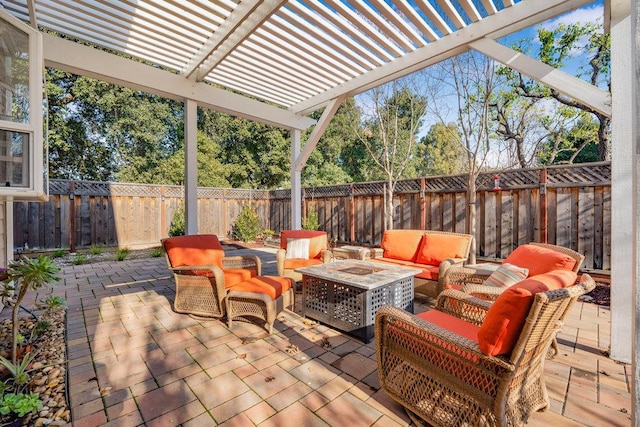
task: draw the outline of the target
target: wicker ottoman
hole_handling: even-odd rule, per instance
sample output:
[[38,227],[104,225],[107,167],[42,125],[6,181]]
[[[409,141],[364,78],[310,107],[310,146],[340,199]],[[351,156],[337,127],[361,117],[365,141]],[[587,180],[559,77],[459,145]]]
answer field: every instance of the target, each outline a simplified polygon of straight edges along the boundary
[[269,333],[273,334],[273,326],[276,316],[285,308],[292,306],[294,303],[294,288],[295,282],[289,278],[270,276],[257,276],[250,279],[230,287],[225,300],[228,326],[231,330],[233,319],[242,316],[250,316],[257,317],[265,321]]

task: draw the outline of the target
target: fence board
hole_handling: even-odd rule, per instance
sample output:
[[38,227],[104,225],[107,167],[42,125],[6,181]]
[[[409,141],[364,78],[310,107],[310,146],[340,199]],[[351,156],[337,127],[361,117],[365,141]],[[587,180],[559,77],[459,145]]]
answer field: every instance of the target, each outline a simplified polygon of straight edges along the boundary
[[[542,241],[540,178],[547,175],[547,241],[577,250],[586,256],[584,269],[609,269],[611,260],[610,235],[611,224],[610,163],[525,169],[501,172],[502,193],[493,191],[493,173],[482,173],[477,180],[476,228],[477,256],[504,259],[516,246],[532,241]],[[125,245],[133,247],[155,246],[167,234],[175,211],[183,208],[184,191],[182,187],[52,180],[50,184],[50,198],[48,202],[14,202],[14,241],[17,248],[26,242],[30,247],[48,249],[70,247],[70,204],[75,204],[75,244],[79,249],[93,245]],[[328,232],[330,239],[353,244],[379,245],[383,235],[384,182],[372,182],[312,188],[304,191],[304,206],[317,208],[321,228]],[[394,228],[421,228],[423,223],[426,229],[465,232],[468,228],[467,176],[431,177],[400,181],[394,195]],[[291,210],[290,190],[262,191],[258,190],[200,188],[198,192],[198,231],[229,236],[236,219],[244,205],[251,204],[256,208],[264,227],[276,231],[291,228]],[[75,197],[70,201],[70,191],[73,187]],[[354,207],[352,219],[351,202]]]

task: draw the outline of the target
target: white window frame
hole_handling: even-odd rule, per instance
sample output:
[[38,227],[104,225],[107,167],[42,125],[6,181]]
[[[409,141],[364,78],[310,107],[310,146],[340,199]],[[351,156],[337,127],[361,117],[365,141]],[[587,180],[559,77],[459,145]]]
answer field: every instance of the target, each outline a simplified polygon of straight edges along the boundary
[[35,29],[0,9],[0,19],[23,31],[29,38],[29,123],[19,123],[0,119],[0,130],[26,133],[29,139],[28,158],[24,164],[28,165],[29,183],[27,187],[16,187],[0,185],[0,197],[5,196],[9,199],[24,200],[48,200],[48,194],[48,172],[45,168],[44,159],[44,143],[43,88],[43,39],[41,34]]

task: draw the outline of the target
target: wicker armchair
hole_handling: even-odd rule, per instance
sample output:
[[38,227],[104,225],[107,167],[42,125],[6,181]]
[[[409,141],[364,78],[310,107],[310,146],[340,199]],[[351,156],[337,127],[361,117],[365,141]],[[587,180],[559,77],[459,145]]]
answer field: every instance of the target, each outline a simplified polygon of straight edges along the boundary
[[[466,293],[474,295],[484,299],[495,300],[505,289],[493,286],[483,285],[484,281],[491,275],[491,271],[468,267],[451,267],[445,273],[443,280],[444,288],[450,288],[459,289]],[[576,262],[571,270],[577,273],[582,265],[585,257],[581,254],[565,247],[549,244],[537,243],[533,242],[528,245],[540,248],[548,249],[570,257]],[[535,258],[530,261],[535,263]],[[508,257],[504,262],[508,262]]]
[[[525,313],[524,326],[516,331],[515,344],[509,354],[490,356],[481,350],[481,345],[466,333],[459,334],[451,331],[451,321],[432,323],[398,309],[386,306],[378,311],[375,324],[375,336],[379,381],[384,391],[403,406],[419,426],[418,418],[436,426],[479,425],[522,425],[534,411],[547,409],[549,402],[543,375],[545,356],[553,338],[562,327],[562,319],[578,297],[595,288],[595,282],[585,273],[579,283],[562,289],[540,292],[531,297],[533,303]],[[455,290],[445,290],[437,299],[437,310],[431,311],[442,316],[455,315],[453,319],[467,325],[467,330],[478,327],[492,303]]]
[[225,308],[224,299],[227,294],[227,289],[233,282],[237,283],[261,275],[261,260],[256,256],[241,256],[225,257],[223,249],[216,235],[192,235],[172,237],[161,240],[165,252],[168,268],[173,272],[176,285],[176,294],[173,308],[177,312],[209,317],[221,317],[225,315]]

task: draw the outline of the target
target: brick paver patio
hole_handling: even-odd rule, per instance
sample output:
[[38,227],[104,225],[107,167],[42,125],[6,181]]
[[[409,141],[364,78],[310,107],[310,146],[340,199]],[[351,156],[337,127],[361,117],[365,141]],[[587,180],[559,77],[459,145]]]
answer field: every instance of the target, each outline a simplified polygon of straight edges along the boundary
[[[284,312],[275,323],[276,332],[270,336],[260,324],[238,321],[231,331],[219,320],[199,320],[172,311],[174,282],[163,258],[149,258],[66,267],[62,273],[65,282],[56,289],[68,302],[68,355],[69,393],[74,426],[176,426],[250,426],[390,426],[411,424],[404,411],[379,388],[376,371],[374,342],[364,345],[361,341],[304,318],[294,312]],[[562,425],[629,426],[631,409],[630,383],[632,375],[631,366],[614,362],[602,354],[609,348],[610,315],[609,308],[580,302],[574,308],[559,338],[561,354],[546,363],[547,386],[551,402],[551,410],[535,414],[528,424],[534,426]],[[275,251],[242,249],[232,254],[255,253],[263,259],[263,274],[275,274]],[[428,309],[429,301],[417,299],[416,313]]]

